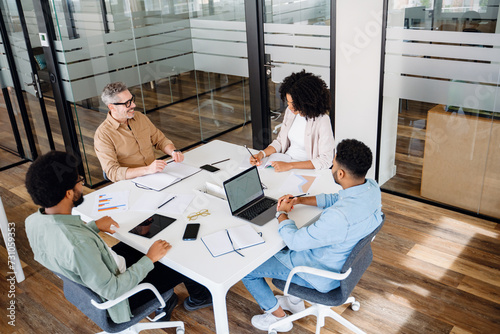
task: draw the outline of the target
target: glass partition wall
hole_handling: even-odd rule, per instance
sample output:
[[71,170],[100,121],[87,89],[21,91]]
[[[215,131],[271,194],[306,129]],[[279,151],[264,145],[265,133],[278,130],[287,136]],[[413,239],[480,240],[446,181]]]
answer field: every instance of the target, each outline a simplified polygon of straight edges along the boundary
[[[108,82],[123,81],[136,97],[136,110],[145,113],[160,130],[180,149],[189,147],[216,135],[242,125],[251,118],[248,103],[248,75],[244,7],[244,1],[175,1],[171,0],[149,1],[132,0],[123,2],[107,1],[59,1],[50,1],[57,38],[55,45],[66,98],[71,105],[79,138],[80,149],[89,185],[95,184],[103,180],[102,171],[93,147],[93,137],[96,129],[107,116],[107,107],[99,100],[102,89]],[[157,157],[164,156],[158,150]]]
[[411,5],[404,2],[390,0],[388,6],[388,20],[386,45],[381,138],[379,180],[385,190],[496,218],[500,218],[500,45],[498,0],[475,1],[412,1]]
[[0,149],[0,170],[34,159],[40,154],[46,153],[52,149],[64,147],[59,144],[57,133],[57,118],[49,120],[40,87],[48,82],[38,81],[38,71],[43,64],[37,62],[36,46],[38,35],[35,31],[36,23],[34,19],[32,1],[14,1],[0,0],[0,31],[0,85],[3,93],[0,99],[0,128],[1,132]]

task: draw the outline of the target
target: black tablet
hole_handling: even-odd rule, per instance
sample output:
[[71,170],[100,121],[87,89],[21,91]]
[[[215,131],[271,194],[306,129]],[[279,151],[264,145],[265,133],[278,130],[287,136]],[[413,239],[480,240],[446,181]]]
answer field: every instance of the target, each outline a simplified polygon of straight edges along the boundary
[[176,219],[164,216],[158,214],[154,214],[154,215],[148,218],[140,224],[133,228],[128,232],[135,234],[148,238],[150,238],[154,236],[174,222]]

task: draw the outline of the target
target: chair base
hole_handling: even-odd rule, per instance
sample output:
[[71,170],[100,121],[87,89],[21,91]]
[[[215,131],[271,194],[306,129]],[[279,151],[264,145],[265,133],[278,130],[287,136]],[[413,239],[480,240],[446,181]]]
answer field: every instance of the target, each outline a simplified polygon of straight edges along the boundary
[[[291,315],[271,325],[268,330],[268,334],[275,334],[278,332],[274,329],[286,323],[295,321],[296,320],[310,315],[314,315],[317,317],[316,334],[320,334],[321,329],[325,324],[325,317],[329,317],[333,319],[344,326],[352,331],[357,334],[366,334],[366,333],[345,319],[333,310],[329,306],[318,304],[313,304],[312,306],[300,312]],[[355,311],[359,310],[359,302],[355,301],[355,297],[349,297],[344,304],[352,304],[351,306]]]
[[[143,330],[156,329],[170,328],[177,327],[176,334],[184,334],[185,330],[183,321],[170,321],[168,322],[151,322],[147,323],[147,322],[138,323],[127,329],[118,333],[123,334],[137,334]],[[97,334],[110,334],[104,331]]]

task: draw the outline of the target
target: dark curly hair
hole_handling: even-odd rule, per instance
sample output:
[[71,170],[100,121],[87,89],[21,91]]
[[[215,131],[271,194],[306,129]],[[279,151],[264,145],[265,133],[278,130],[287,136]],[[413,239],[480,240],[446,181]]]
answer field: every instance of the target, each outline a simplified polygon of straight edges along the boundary
[[52,151],[37,158],[32,164],[27,171],[25,183],[27,190],[35,204],[42,206],[44,208],[49,208],[58,204],[64,197],[68,189],[73,189],[77,182],[79,177],[77,169],[78,159],[72,155],[64,152]]
[[286,103],[286,95],[290,94],[293,101],[293,107],[308,119],[311,118],[315,118],[328,112],[331,107],[331,100],[330,93],[325,82],[320,77],[302,70],[301,72],[293,73],[284,79],[279,90],[281,99]]
[[337,146],[336,151],[336,155],[335,159],[336,163],[346,169],[357,178],[364,178],[366,175],[372,164],[372,153],[369,147],[368,147],[363,143],[357,140],[353,139],[345,139],[340,142]]

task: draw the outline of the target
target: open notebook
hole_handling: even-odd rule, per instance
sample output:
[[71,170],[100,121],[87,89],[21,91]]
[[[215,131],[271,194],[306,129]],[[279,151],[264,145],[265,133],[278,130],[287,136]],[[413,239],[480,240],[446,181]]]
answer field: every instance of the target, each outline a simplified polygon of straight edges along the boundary
[[255,231],[251,225],[248,224],[223,230],[217,232],[203,237],[201,239],[211,254],[215,257],[246,248],[260,244],[265,242],[261,235]]
[[146,175],[132,179],[131,181],[135,183],[138,187],[150,190],[160,191],[171,185],[176,183],[188,177],[201,171],[200,168],[191,166],[183,163],[172,162],[167,164],[163,171],[158,173]]

